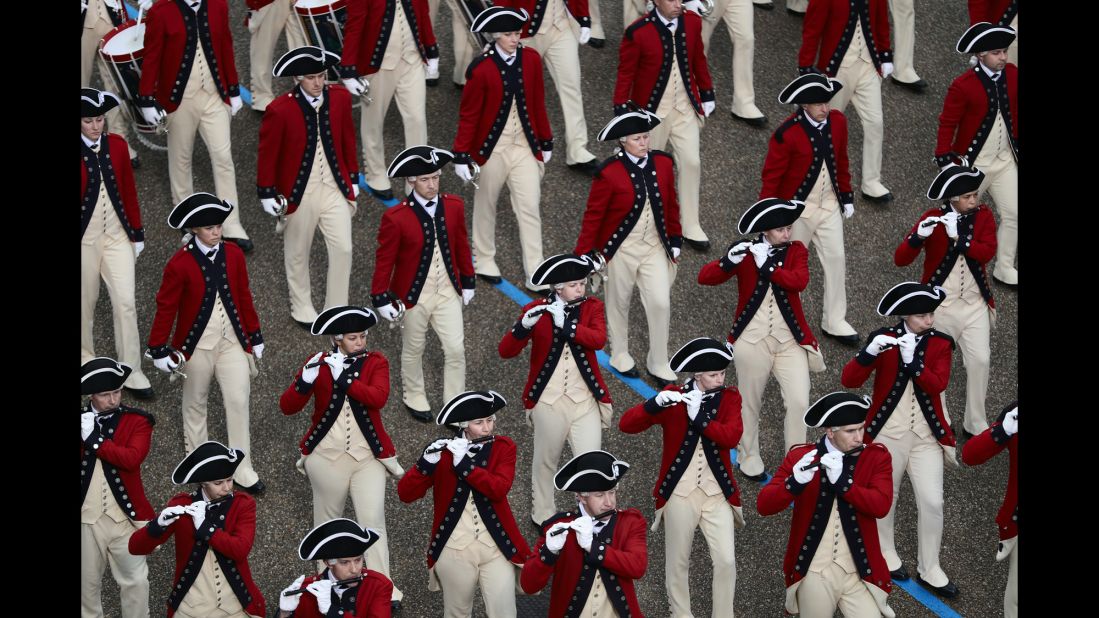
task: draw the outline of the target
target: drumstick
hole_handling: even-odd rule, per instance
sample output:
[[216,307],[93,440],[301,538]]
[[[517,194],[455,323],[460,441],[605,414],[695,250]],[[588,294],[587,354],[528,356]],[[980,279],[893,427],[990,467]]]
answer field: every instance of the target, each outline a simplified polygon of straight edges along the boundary
[[[611,509],[597,515],[593,516],[593,520],[598,520],[613,514],[615,513],[617,509]],[[557,536],[561,534],[565,533],[571,528],[562,528],[548,534],[551,536]]]
[[[843,453],[845,456],[857,453],[864,449],[867,445],[863,444]],[[820,460],[816,461],[816,462],[803,467],[799,470],[806,471],[817,468],[821,465]]]
[[[470,445],[478,444],[490,441],[494,439],[494,435],[490,435],[486,436],[483,436],[470,441]],[[443,446],[425,451],[426,454],[438,453],[446,449],[446,446]]]
[[[346,586],[353,583],[358,583],[362,581],[363,575],[361,575],[337,581],[333,583],[333,586]],[[282,596],[291,596],[301,594],[308,591],[307,586],[296,590],[284,592]]]

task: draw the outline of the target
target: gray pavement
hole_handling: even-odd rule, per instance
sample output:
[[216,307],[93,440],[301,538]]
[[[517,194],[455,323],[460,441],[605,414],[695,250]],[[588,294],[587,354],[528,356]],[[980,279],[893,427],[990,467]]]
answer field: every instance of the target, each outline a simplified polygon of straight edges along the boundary
[[[311,493],[307,480],[294,469],[300,438],[310,425],[308,412],[287,418],[278,410],[278,398],[302,362],[326,344],[297,327],[290,319],[281,240],[273,233],[274,221],[261,211],[253,188],[260,114],[245,107],[231,123],[242,220],[257,247],[247,258],[252,288],[267,344],[260,375],[252,382],[252,452],[257,470],[269,488],[258,500],[258,526],[249,564],[272,613],[280,591],[309,567],[296,558],[297,543],[312,525]],[[932,161],[938,114],[949,82],[966,68],[966,59],[952,50],[968,22],[964,3],[933,0],[917,7],[917,70],[932,88],[922,96],[883,83],[885,119],[883,181],[898,199],[884,208],[858,200],[862,127],[849,106],[851,167],[856,195],[856,216],[846,221],[849,321],[863,335],[887,322],[873,311],[882,293],[899,281],[919,279],[919,267],[896,268],[891,253],[920,213],[932,204],[923,196],[937,169]],[[708,255],[685,248],[673,290],[672,349],[695,336],[723,337],[731,323],[736,296],[732,283],[712,289],[696,284],[697,271],[736,237],[736,218],[756,199],[769,134],[792,110],[777,103],[777,94],[795,75],[802,20],[786,14],[781,1],[773,12],[755,11],[755,83],[757,104],[769,118],[767,130],[750,128],[731,119],[731,45],[723,28],[715,33],[710,59],[719,105],[702,132],[702,224],[715,245]],[[963,616],[1000,616],[1008,566],[993,562],[997,539],[994,519],[1006,485],[1007,459],[1005,455],[984,466],[945,472],[946,526],[941,557],[943,568],[962,591],[949,605]],[[513,511],[529,541],[531,429],[524,423],[520,395],[527,371],[528,355],[505,362],[496,352],[496,343],[519,315],[519,306],[499,291],[479,281],[476,297],[466,311],[467,389],[498,389],[510,402],[497,427],[520,445],[511,503]],[[739,477],[748,527],[737,532],[737,616],[780,616],[784,595],[781,565],[788,532],[789,513],[763,519],[754,511],[759,485]],[[178,234],[165,224],[171,204],[165,155],[137,145],[145,166],[136,173],[146,232],[146,251],[137,263],[137,300],[142,337],[149,333],[163,265],[178,246]],[[405,593],[403,616],[441,616],[441,593],[428,593],[425,557],[431,518],[430,500],[400,504],[391,483],[385,497],[393,579]],[[556,92],[547,82],[547,105],[559,147],[542,184],[545,255],[572,250],[591,180],[564,167],[562,115]],[[157,417],[152,447],[142,475],[149,499],[158,510],[179,490],[170,483],[170,472],[184,454],[179,410],[181,389],[147,363],[145,369],[159,395],[152,403],[125,401],[146,408]],[[622,19],[619,3],[603,0],[607,48],[580,50],[591,152],[609,157],[613,147],[593,139],[610,115]],[[412,420],[400,404],[399,331],[380,324],[369,334],[369,345],[391,359],[393,391],[382,415],[405,468],[412,466],[424,445],[444,432]],[[650,522],[654,513],[651,491],[659,463],[659,433],[626,436],[615,429],[604,431],[604,448],[634,465],[619,491],[619,505],[638,507]],[[988,402],[990,419],[1017,395],[1017,292],[994,283],[998,311]],[[440,86],[427,92],[430,143],[449,149],[456,130],[460,91],[450,85],[450,16],[444,8],[435,28],[442,51]],[[384,205],[363,195],[355,221],[351,301],[368,305],[376,232]],[[823,348],[828,370],[812,376],[811,400],[840,387],[839,374],[854,352],[823,337],[819,329],[821,294],[819,263],[813,258],[809,288],[802,295],[806,315]],[[648,534],[649,567],[637,587],[642,609],[654,617],[665,612],[663,530]],[[760,443],[770,472],[782,459],[781,397],[773,380],[765,396]],[[901,486],[896,544],[910,572],[916,572],[916,511],[908,480]],[[521,287],[522,273],[514,216],[501,204],[497,234],[504,278]],[[705,542],[699,534],[693,554],[693,608],[700,617],[710,612],[711,573]],[[161,614],[171,585],[173,552],[165,548],[149,557],[152,614]],[[248,43],[243,3],[232,3],[231,15],[240,83],[248,85]],[[441,406],[442,355],[436,339],[429,338],[425,367],[433,411]],[[96,350],[101,355],[114,355],[107,294],[102,293],[96,320]],[[964,402],[964,370],[957,352],[947,401],[951,418],[960,419]],[[615,419],[642,397],[604,370],[615,404]],[[936,615],[897,587],[889,601],[900,617]],[[635,296],[631,347],[635,358],[643,358],[647,343],[642,309]],[[313,290],[320,310],[326,261],[323,239],[313,246]],[[202,145],[195,148],[195,190],[213,191],[209,160]],[[215,385],[210,396],[210,438],[225,441],[223,408]],[[393,105],[386,124],[387,156],[392,157],[403,146],[399,115]],[[442,190],[462,195],[471,216],[473,191],[447,169]],[[117,588],[107,576],[103,596],[108,615],[118,615]],[[285,92],[291,81],[276,78],[276,86]]]

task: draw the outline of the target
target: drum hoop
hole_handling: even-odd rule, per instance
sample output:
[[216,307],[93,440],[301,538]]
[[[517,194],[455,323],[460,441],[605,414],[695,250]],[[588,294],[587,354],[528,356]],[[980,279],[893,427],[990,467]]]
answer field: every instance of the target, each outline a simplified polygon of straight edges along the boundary
[[295,3],[294,9],[297,14],[301,16],[307,16],[314,17],[326,15],[331,15],[335,18],[335,11],[346,8],[347,0],[333,0],[329,4],[310,7],[299,6]]
[[114,62],[130,62],[143,58],[144,47],[132,51],[119,54],[110,54],[103,50],[109,42],[116,36],[130,28],[139,26],[138,22],[129,20],[109,31],[101,40],[99,46],[99,54],[106,60]]

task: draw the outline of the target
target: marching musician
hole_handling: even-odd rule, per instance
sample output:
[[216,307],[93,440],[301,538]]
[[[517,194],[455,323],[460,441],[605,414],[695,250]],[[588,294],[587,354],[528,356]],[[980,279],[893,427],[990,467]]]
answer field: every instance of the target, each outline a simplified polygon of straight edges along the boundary
[[528,424],[534,427],[534,448],[532,460],[532,522],[537,526],[556,511],[551,483],[566,439],[573,454],[596,450],[601,447],[601,428],[609,428],[613,413],[610,393],[601,375],[596,352],[605,346],[606,328],[603,303],[598,298],[585,296],[586,277],[595,269],[591,257],[563,254],[549,257],[537,267],[532,278],[534,284],[553,286],[550,295],[524,305],[519,319],[500,341],[498,351],[502,358],[514,358],[531,342],[530,368],[523,396]]
[[738,280],[738,299],[732,329],[726,338],[735,348],[738,384],[743,400],[741,412],[744,427],[737,455],[740,472],[755,482],[765,482],[767,475],[759,445],[759,422],[762,399],[769,376],[773,374],[779,384],[785,405],[784,440],[786,449],[805,441],[805,428],[799,417],[808,405],[810,384],[809,373],[823,371],[824,363],[818,344],[804,317],[799,296],[809,283],[808,252],[802,243],[791,239],[793,225],[805,208],[804,202],[768,198],[758,202],[745,211],[738,223],[738,232],[754,236],[733,243],[722,258],[706,264],[699,273],[698,282],[704,285],[719,285],[736,276]]
[[665,554],[666,588],[672,616],[692,616],[689,585],[690,557],[696,528],[701,528],[708,545],[713,568],[711,615],[732,617],[736,584],[735,541],[734,529],[745,526],[739,489],[734,479],[729,451],[739,443],[742,431],[740,394],[734,386],[725,386],[726,369],[733,359],[729,345],[703,336],[688,342],[673,355],[671,363],[674,371],[694,374],[683,386],[670,385],[650,399],[631,408],[620,418],[619,427],[626,434],[639,433],[657,425],[661,427],[663,448],[660,471],[654,489],[657,523],[665,520]]
[[462,310],[474,297],[476,284],[464,212],[464,201],[456,195],[440,193],[442,169],[454,158],[449,151],[425,145],[406,149],[393,160],[387,172],[390,177],[404,179],[409,193],[401,203],[385,211],[379,226],[371,291],[373,305],[381,317],[391,322],[400,320],[402,338],[401,371],[404,406],[417,421],[430,422],[432,417],[425,387],[423,360],[427,330],[430,324],[438,336],[444,355],[443,395],[448,401],[464,390],[466,368]]
[[250,34],[249,51],[250,82],[252,98],[251,109],[262,113],[276,98],[272,83],[272,74],[271,70],[274,51],[281,33],[285,33],[288,49],[293,50],[306,45],[305,35],[295,15],[294,6],[295,0],[245,0],[249,10],[246,25]]
[[[969,19],[971,26],[981,22],[989,22],[995,25],[1010,27],[1017,35],[1019,26],[1018,25],[1019,0],[967,0]],[[1013,40],[1007,49],[1007,61],[1018,66],[1018,42]]]
[[785,512],[792,503],[794,507],[788,544],[783,563],[786,591],[784,610],[789,615],[799,614],[803,618],[832,618],[838,608],[845,617],[895,617],[895,612],[887,605],[887,596],[892,588],[889,572],[879,546],[877,522],[887,512],[894,494],[890,476],[890,455],[881,443],[864,444],[864,423],[869,405],[868,398],[845,392],[834,392],[824,396],[806,410],[804,420],[805,426],[826,428],[817,443],[799,444],[790,450],[772,480],[761,489],[757,501],[758,514],[768,516]]
[[959,590],[941,568],[939,561],[943,530],[943,473],[945,464],[958,468],[955,450],[955,438],[945,411],[942,395],[948,386],[954,340],[947,334],[934,328],[935,311],[948,295],[941,287],[906,281],[893,287],[882,297],[877,308],[879,315],[901,317],[900,323],[874,331],[868,336],[867,345],[842,369],[841,382],[845,388],[859,388],[875,372],[872,404],[865,417],[867,442],[879,442],[887,448],[892,460],[893,502],[878,531],[881,549],[893,580],[904,581],[910,577],[897,552],[894,541],[894,518],[901,480],[907,471],[915,494],[918,517],[918,565],[916,581],[944,598],[954,598]]
[[279,618],[322,618],[331,614],[349,618],[390,618],[395,602],[391,603],[392,583],[384,574],[365,567],[365,554],[381,538],[376,531],[348,519],[334,518],[313,528],[302,540],[298,549],[299,558],[304,561],[321,560],[327,566],[317,575],[299,576],[290,586],[283,590],[279,598]]
[[469,618],[472,614],[475,588],[480,586],[488,618],[516,617],[515,588],[517,571],[530,556],[530,550],[515,521],[507,497],[512,485],[516,460],[516,446],[509,437],[494,434],[498,412],[507,402],[496,391],[468,391],[458,395],[443,407],[436,421],[439,426],[457,427],[455,437],[438,439],[427,447],[415,465],[397,485],[401,502],[411,503],[422,498],[430,488],[433,494],[434,512],[427,561],[429,572],[428,591],[443,591],[444,614],[445,618]]
[[81,88],[81,358],[84,363],[94,358],[94,316],[102,278],[110,295],[116,352],[130,369],[124,389],[139,399],[151,399],[156,395],[141,368],[140,337],[138,333],[135,299],[135,261],[144,248],[144,231],[131,162],[125,155],[127,144],[121,135],[106,132],[105,115],[122,104],[120,99],[112,93],[90,88]]
[[[343,83],[354,96],[365,95],[367,86],[371,100],[364,100],[360,127],[367,189],[376,197],[387,201],[394,198],[386,171],[383,132],[386,113],[395,98],[404,126],[405,148],[427,143],[426,96],[425,78],[438,76],[438,50],[426,0],[353,0],[347,4],[347,19],[343,33],[343,49],[338,71]],[[360,78],[369,78],[369,87]]]
[[678,174],[677,190],[684,240],[697,251],[708,251],[711,243],[699,223],[699,200],[701,164],[699,138],[704,121],[715,109],[714,91],[701,36],[701,19],[696,12],[683,10],[682,0],[654,0],[653,10],[627,27],[620,44],[618,73],[613,98],[616,113],[628,111],[628,102],[632,101],[660,118],[661,124],[651,134],[651,148],[662,150],[670,142]]
[[991,209],[978,201],[978,190],[985,176],[981,170],[965,166],[953,165],[942,169],[926,192],[929,199],[941,201],[941,205],[924,213],[895,251],[894,261],[899,267],[911,264],[923,249],[925,255],[921,283],[942,286],[948,295],[936,311],[936,327],[951,335],[961,350],[966,374],[966,399],[962,435],[967,438],[982,432],[988,427],[985,405],[991,361],[990,337],[995,318],[995,304],[985,267],[996,253],[996,226]]
[[252,578],[248,557],[253,545],[256,529],[256,501],[246,493],[233,491],[234,474],[245,458],[244,451],[211,441],[200,444],[179,463],[171,475],[175,485],[193,484],[193,490],[175,495],[156,519],[131,534],[129,541],[129,552],[135,555],[148,555],[175,536],[175,573],[167,604],[167,616],[181,618],[265,618],[265,600]]
[[[327,272],[324,308],[347,304],[352,262],[352,218],[356,211],[358,168],[351,97],[342,85],[325,85],[326,70],[340,62],[337,55],[311,45],[290,50],[277,61],[273,70],[274,76],[294,76],[298,83],[292,90],[269,104],[260,126],[257,167],[257,191],[262,209],[272,216],[284,218],[279,225],[284,235],[284,262],[290,298],[290,318],[307,331],[318,314],[311,299],[310,255],[316,229],[320,227],[327,251]],[[280,206],[280,195],[286,203]]]
[[155,418],[141,409],[121,405],[122,388],[132,369],[127,365],[105,357],[98,357],[85,362],[81,369],[81,394],[90,398],[81,411],[81,615],[85,618],[104,616],[101,599],[102,579],[108,564],[120,592],[121,617],[128,618],[149,617],[149,593],[148,570],[144,556],[134,556],[128,552],[128,540],[133,532],[154,517],[155,513],[145,495],[141,477],[141,466],[148,454]]
[[[477,182],[474,200],[472,240],[477,275],[489,283],[498,284],[503,280],[495,260],[496,250],[495,230],[498,196],[506,183],[509,189],[512,208],[516,215],[526,283],[529,290],[531,276],[543,258],[540,206],[541,186],[545,165],[552,155],[553,139],[545,107],[542,61],[539,53],[518,42],[529,15],[525,10],[494,6],[484,10],[474,20],[470,31],[490,33],[496,43],[476,57],[466,70],[467,82],[462,94],[457,132],[453,146],[455,173],[465,182]],[[475,166],[480,166],[480,180],[474,180]]]
[[563,466],[553,478],[557,490],[575,492],[576,506],[545,521],[531,558],[523,566],[520,582],[523,590],[529,594],[538,593],[552,580],[549,616],[643,616],[637,600],[634,581],[643,577],[647,567],[646,523],[639,510],[631,508],[617,509],[617,485],[630,466],[606,451],[596,450],[579,454]]
[[[400,479],[404,472],[397,459],[395,448],[382,422],[381,411],[388,399],[390,388],[389,364],[384,354],[366,349],[367,332],[379,319],[369,307],[337,306],[322,311],[311,326],[312,335],[331,337],[331,349],[313,355],[304,364],[279,400],[280,408],[285,415],[297,414],[313,397],[314,407],[310,427],[300,442],[301,459],[297,463],[297,469],[308,477],[313,493],[313,525],[343,516],[344,506],[349,494],[359,523],[380,535],[382,543],[367,558],[368,566],[389,578],[390,572],[384,498],[388,474]],[[393,602],[400,602],[403,593],[393,585]]]
[[[147,10],[144,37],[144,58],[138,92],[138,103],[145,122],[155,124],[166,117],[169,175],[172,202],[177,204],[193,193],[192,157],[196,131],[200,134],[207,148],[212,165],[215,192],[229,203],[238,205],[235,169],[231,151],[230,120],[243,106],[236,68],[226,0],[162,0],[154,4],[152,0],[141,0],[141,5]],[[225,239],[235,243],[245,252],[251,251],[254,245],[240,221],[239,214],[235,208],[225,221]]]
[[617,115],[600,132],[599,139],[605,141],[617,139],[621,150],[601,164],[591,187],[576,246],[573,251],[576,255],[592,255],[598,262],[606,261],[606,296],[608,332],[612,351],[611,366],[627,377],[640,377],[635,362],[629,352],[629,311],[635,283],[640,294],[648,323],[649,349],[646,360],[647,373],[661,387],[675,382],[675,375],[668,366],[667,345],[670,321],[670,291],[677,272],[682,240],[672,157],[661,151],[650,149],[650,130],[662,122],[654,113],[639,108]]
[[[259,319],[255,309],[243,252],[237,245],[222,242],[222,224],[235,208],[228,202],[208,193],[195,193],[175,206],[167,221],[172,228],[186,230],[185,243],[167,262],[156,298],[157,307],[148,341],[148,354],[159,371],[183,376],[182,405],[184,445],[189,452],[208,440],[207,405],[211,381],[216,378],[223,398],[229,443],[246,447],[250,445],[249,415],[251,379],[258,375],[257,361],[262,358],[264,346]],[[264,492],[266,485],[255,472],[252,455],[234,465],[235,479],[240,487],[253,494]],[[179,367],[186,360],[186,373]]]
[[[81,57],[81,89],[88,88],[91,84],[92,72],[96,64],[96,59],[101,41],[110,31],[129,20],[123,0],[82,0]],[[120,109],[111,108],[107,113],[110,128],[121,137],[125,139],[128,133],[128,128]],[[141,161],[138,154],[126,141],[128,154],[132,169],[140,169]]]
[[694,11],[702,17],[702,27],[701,34],[707,58],[710,54],[710,40],[715,30],[722,21],[726,25],[732,45],[733,100],[731,114],[734,119],[756,128],[766,127],[767,118],[755,104],[755,95],[753,74],[754,56],[754,13],[751,0],[713,0],[711,11],[703,16],[701,0],[690,0],[684,3],[684,9]]

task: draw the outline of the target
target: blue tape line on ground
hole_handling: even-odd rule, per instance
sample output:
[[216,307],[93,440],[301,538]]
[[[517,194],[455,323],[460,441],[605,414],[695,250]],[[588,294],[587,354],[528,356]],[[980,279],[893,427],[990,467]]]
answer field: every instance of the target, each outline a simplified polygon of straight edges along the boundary
[[366,182],[365,175],[360,173],[358,177],[358,185],[362,191],[372,198],[381,202],[386,208],[390,208],[399,204],[402,200],[395,197],[391,199],[383,199],[374,195]]
[[498,284],[493,285],[509,298],[521,306],[524,306],[533,300],[532,298],[527,295],[515,286],[505,279]]
[[914,578],[903,581],[892,580],[894,584],[904,590],[909,594],[917,601],[942,618],[961,618],[961,616],[932,593],[915,582]]

